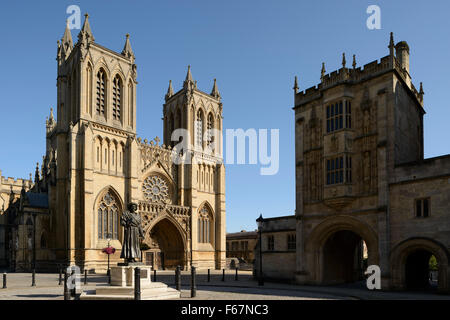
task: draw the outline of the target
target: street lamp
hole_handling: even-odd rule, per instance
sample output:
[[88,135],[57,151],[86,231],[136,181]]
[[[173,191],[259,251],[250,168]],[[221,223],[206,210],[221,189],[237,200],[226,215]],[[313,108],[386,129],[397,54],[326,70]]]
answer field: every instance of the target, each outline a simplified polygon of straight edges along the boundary
[[262,216],[262,214],[260,214],[259,218],[256,220],[258,228],[259,236],[259,258],[260,256],[259,263],[260,263],[259,268],[258,286],[263,286],[264,284],[262,268],[262,228],[264,220]]
[[108,233],[107,236],[108,246],[107,244],[108,251],[108,255],[107,253],[108,259],[108,264],[107,275],[109,278],[110,274],[110,256],[109,252],[111,237],[111,233]]
[[36,258],[36,213],[34,213],[32,214],[33,220],[33,268],[32,273],[33,271],[32,280],[32,286],[36,286],[35,280]]

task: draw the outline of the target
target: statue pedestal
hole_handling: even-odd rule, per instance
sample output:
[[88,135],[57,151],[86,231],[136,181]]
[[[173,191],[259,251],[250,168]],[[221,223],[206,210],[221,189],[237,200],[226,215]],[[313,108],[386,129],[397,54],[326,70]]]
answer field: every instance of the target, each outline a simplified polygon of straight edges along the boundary
[[97,286],[95,290],[86,290],[81,294],[80,299],[85,300],[134,300],[134,282],[135,268],[139,266],[141,275],[141,300],[148,300],[176,299],[180,298],[180,291],[170,288],[166,284],[159,282],[151,282],[151,267],[138,263],[129,263],[126,265],[121,265],[115,266],[110,268],[111,281],[111,285],[103,285]]
[[151,267],[143,265],[135,265],[129,264],[126,266],[119,266],[111,267],[110,271],[111,277],[111,286],[134,286],[134,281],[135,267],[140,267],[141,288],[147,285],[147,284],[151,284]]

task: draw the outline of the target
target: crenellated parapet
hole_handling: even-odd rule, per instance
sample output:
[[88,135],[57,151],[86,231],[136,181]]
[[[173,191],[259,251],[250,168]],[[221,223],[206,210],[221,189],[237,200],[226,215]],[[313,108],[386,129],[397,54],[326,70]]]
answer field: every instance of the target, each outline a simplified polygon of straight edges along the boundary
[[345,67],[345,54],[343,58],[343,67],[340,69],[327,74],[325,72],[325,64],[322,65],[321,78],[321,82],[316,86],[307,89],[303,91],[298,92],[298,81],[296,77],[294,86],[295,94],[295,106],[302,105],[321,97],[321,92],[332,87],[344,84],[356,84],[381,75],[388,72],[395,71],[411,91],[412,95],[416,98],[417,102],[423,107],[423,90],[418,91],[411,82],[411,78],[409,72],[409,48],[405,41],[397,43],[397,56],[394,56],[393,49],[390,54],[378,60],[373,61],[361,67],[356,68],[356,64],[355,55],[353,58],[353,68],[349,68]]
[[1,175],[1,169],[0,171],[0,215],[2,215],[11,203],[20,196],[22,189],[29,190],[33,188],[34,184],[32,180],[20,179],[15,179],[11,177],[5,177]]
[[22,179],[21,178],[15,179],[11,177],[7,177],[1,176],[0,189],[4,189],[12,187],[21,189],[23,185],[26,189],[29,189],[33,187],[33,182],[32,180]]

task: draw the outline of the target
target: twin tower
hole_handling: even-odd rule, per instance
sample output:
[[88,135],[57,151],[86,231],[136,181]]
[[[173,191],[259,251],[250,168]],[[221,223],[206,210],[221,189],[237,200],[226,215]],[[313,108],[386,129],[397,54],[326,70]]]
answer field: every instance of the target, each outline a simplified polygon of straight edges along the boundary
[[[128,34],[121,54],[96,44],[87,15],[75,46],[68,26],[58,46],[57,57],[58,70],[57,85],[57,121],[51,114],[47,124],[47,142],[46,159],[56,159],[56,179],[50,179],[45,190],[48,194],[50,215],[42,220],[42,228],[50,235],[48,250],[41,249],[41,260],[71,263],[89,269],[105,269],[107,260],[101,250],[109,244],[118,249],[112,259],[119,261],[122,238],[120,215],[130,202],[136,202],[143,219],[145,238],[143,242],[143,261],[158,269],[192,265],[202,268],[223,268],[225,263],[225,171],[219,147],[213,153],[204,151],[211,142],[210,130],[222,130],[222,108],[221,97],[215,81],[210,95],[199,90],[189,68],[182,89],[175,93],[170,82],[163,108],[164,134],[161,143],[157,136],[153,141],[136,137],[136,103],[137,69]],[[191,155],[196,160],[191,164],[175,163],[171,156],[174,152],[170,134],[179,127],[188,131],[192,142]]]

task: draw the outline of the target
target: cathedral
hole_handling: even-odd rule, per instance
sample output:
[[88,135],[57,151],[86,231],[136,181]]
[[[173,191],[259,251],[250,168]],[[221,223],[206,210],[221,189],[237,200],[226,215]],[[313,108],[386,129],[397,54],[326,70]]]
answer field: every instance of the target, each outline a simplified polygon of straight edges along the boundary
[[[29,270],[35,265],[36,270],[57,270],[58,265],[77,265],[83,270],[103,272],[107,269],[108,257],[102,250],[110,245],[117,250],[110,257],[110,264],[122,262],[120,258],[123,230],[120,224],[120,216],[130,202],[137,203],[145,234],[141,245],[143,262],[158,269],[195,266],[199,268],[223,268],[226,262],[225,239],[225,172],[220,139],[213,140],[212,130],[222,133],[222,105],[221,98],[215,79],[211,94],[199,90],[189,68],[182,88],[175,93],[170,81],[163,108],[163,139],[143,140],[136,135],[136,113],[137,67],[128,34],[121,54],[96,43],[86,14],[85,21],[74,45],[68,25],[57,49],[57,95],[56,118],[52,109],[46,123],[46,148],[42,163],[37,165],[34,179],[25,180],[0,177],[0,264],[16,271]],[[180,151],[171,135],[176,129],[185,129],[189,145]]]

